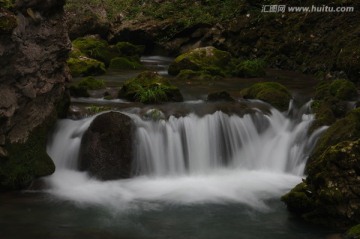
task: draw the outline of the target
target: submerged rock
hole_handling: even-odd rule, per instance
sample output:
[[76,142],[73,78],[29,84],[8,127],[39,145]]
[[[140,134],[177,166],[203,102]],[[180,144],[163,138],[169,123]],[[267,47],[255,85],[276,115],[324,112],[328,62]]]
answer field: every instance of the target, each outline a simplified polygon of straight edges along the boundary
[[155,72],[145,71],[140,74],[136,77],[125,82],[122,88],[119,92],[119,97],[124,98],[128,100],[133,101],[145,103],[149,103],[174,102],[179,102],[184,100],[177,86],[170,84],[169,80],[161,76]]
[[215,92],[208,95],[207,100],[208,101],[221,101],[234,102],[235,100],[231,97],[229,93],[225,91],[220,91],[222,92]]
[[82,138],[79,157],[79,170],[88,171],[91,175],[103,180],[110,180],[124,178],[129,178],[131,175],[131,167],[133,156],[133,138],[135,127],[131,118],[121,113],[115,112],[109,112],[96,117]]
[[242,96],[246,99],[258,99],[266,102],[279,109],[280,110],[284,111],[288,109],[289,103],[292,97],[290,93],[285,86],[275,82],[263,82],[261,83],[257,83],[245,89],[240,92]]
[[311,155],[306,166],[307,178],[281,199],[287,204],[289,210],[299,215],[306,220],[316,224],[320,224],[326,226],[332,226],[342,228],[356,224],[360,222],[360,189],[359,191],[360,180],[360,110],[356,109],[351,112],[343,119],[339,120],[329,128],[319,140],[315,149]]

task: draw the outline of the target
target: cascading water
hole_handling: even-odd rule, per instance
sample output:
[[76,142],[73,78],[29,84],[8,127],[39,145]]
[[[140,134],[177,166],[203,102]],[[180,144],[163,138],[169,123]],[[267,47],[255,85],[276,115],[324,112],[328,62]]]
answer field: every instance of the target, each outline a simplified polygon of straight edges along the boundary
[[242,116],[228,115],[219,111],[202,117],[191,114],[184,117],[176,118],[172,116],[167,120],[147,121],[134,114],[130,115],[137,125],[136,136],[136,150],[133,169],[136,176],[131,179],[102,182],[90,177],[85,173],[76,171],[76,163],[82,135],[89,125],[94,117],[79,121],[67,120],[60,121],[54,136],[48,147],[48,152],[55,162],[57,167],[56,173],[47,179],[51,187],[49,191],[59,197],[80,203],[100,204],[120,209],[146,202],[161,202],[187,204],[200,203],[213,203],[236,202],[260,209],[266,209],[266,200],[280,196],[300,181],[308,155],[322,129],[308,136],[307,132],[312,120],[312,115],[302,114],[299,118],[289,119],[275,109],[271,109],[270,115],[259,112]]

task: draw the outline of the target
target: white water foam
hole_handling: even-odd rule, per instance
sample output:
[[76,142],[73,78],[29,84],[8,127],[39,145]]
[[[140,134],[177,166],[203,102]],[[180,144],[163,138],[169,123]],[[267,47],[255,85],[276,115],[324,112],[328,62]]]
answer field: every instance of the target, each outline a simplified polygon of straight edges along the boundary
[[134,171],[139,174],[135,178],[102,182],[82,172],[76,171],[77,157],[83,132],[87,129],[94,117],[80,121],[66,120],[59,121],[53,140],[49,143],[48,152],[55,162],[57,169],[54,175],[46,178],[51,187],[48,191],[60,198],[72,201],[82,205],[92,204],[108,206],[118,209],[131,208],[142,203],[177,204],[222,203],[240,203],[261,210],[267,209],[266,200],[278,198],[288,190],[300,182],[308,154],[322,130],[317,131],[311,136],[307,137],[307,130],[313,120],[311,115],[304,115],[301,119],[291,121],[273,108],[270,115],[259,113],[253,116],[247,115],[241,117],[234,115],[230,116],[220,112],[200,117],[193,114],[178,118],[172,117],[168,120],[152,121],[145,121],[136,115],[131,115],[137,125],[136,140],[137,144]]

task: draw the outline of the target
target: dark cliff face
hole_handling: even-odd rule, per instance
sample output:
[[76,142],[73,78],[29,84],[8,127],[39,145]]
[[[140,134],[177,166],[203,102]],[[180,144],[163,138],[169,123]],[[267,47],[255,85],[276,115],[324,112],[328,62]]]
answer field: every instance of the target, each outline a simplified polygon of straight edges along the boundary
[[54,170],[54,165],[46,153],[46,135],[49,128],[56,119],[57,108],[64,96],[65,82],[69,80],[69,76],[66,61],[71,44],[68,38],[63,11],[64,0],[22,0],[15,3],[9,8],[0,8],[0,99],[0,189],[15,189],[27,186],[35,177],[51,174]]

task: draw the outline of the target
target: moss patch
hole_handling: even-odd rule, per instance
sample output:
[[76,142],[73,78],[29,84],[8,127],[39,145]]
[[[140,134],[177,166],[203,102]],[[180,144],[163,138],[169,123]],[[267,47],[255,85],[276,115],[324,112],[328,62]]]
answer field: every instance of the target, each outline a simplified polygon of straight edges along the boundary
[[134,60],[130,58],[122,57],[116,57],[111,60],[109,68],[111,69],[126,70],[136,70],[142,68],[142,66],[139,61]]
[[101,62],[97,60],[85,57],[81,57],[77,58],[72,58],[68,59],[67,63],[70,69],[72,77],[84,76],[101,75],[105,73],[106,69],[104,63]]
[[[170,75],[178,75],[181,70],[205,71],[210,72],[213,74],[222,72],[228,65],[232,58],[230,53],[216,49],[215,47],[204,47],[202,48],[198,48],[183,54],[177,57],[170,65],[168,70]],[[223,75],[223,73],[220,74]]]
[[117,51],[120,56],[140,56],[144,53],[145,49],[145,46],[139,45],[134,45],[128,42],[118,42],[114,47]]
[[136,101],[144,103],[158,103],[172,101],[182,101],[183,99],[181,94],[178,88],[170,84],[170,82],[165,78],[154,72],[147,71],[140,74],[136,77],[125,82],[122,88],[119,93],[119,98],[125,98],[131,101]]
[[243,77],[249,77],[249,78],[265,76],[265,67],[266,65],[264,61],[259,59],[256,59],[252,60],[248,60],[242,61],[238,64],[235,65],[232,70],[232,74],[236,76]]
[[258,99],[266,102],[279,109],[280,110],[284,111],[288,109],[288,106],[291,99],[291,95],[285,86],[275,82],[261,82],[263,83],[258,83],[253,85],[250,87],[245,89],[240,92],[242,96],[246,99]]
[[6,10],[0,8],[0,33],[10,34],[17,26],[18,25],[16,16],[12,13]]
[[357,225],[351,228],[346,232],[345,239],[356,239],[360,238],[360,224],[358,225]]

